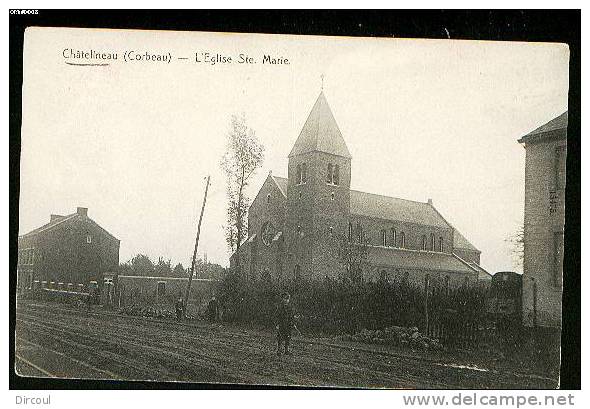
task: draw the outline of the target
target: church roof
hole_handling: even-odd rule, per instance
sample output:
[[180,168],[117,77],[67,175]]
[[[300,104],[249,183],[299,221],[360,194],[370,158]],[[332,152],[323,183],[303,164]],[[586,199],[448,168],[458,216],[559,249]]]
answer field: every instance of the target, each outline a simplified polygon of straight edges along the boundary
[[279,177],[272,175],[271,176],[273,180],[274,180],[282,194],[286,199],[286,195],[288,186],[288,180],[287,178]]
[[422,225],[426,225],[447,228],[452,228],[431,204],[375,194],[351,190],[350,193],[350,214],[383,219],[403,221]]
[[472,244],[456,229],[454,229],[454,235],[453,240],[454,244],[453,246],[454,248],[467,250],[479,252],[479,250]]
[[565,112],[541,126],[535,129],[521,138],[518,142],[522,143],[540,139],[555,131],[563,130],[563,136],[567,135],[566,134],[568,122],[568,111]]
[[[464,249],[479,252],[481,252],[472,244],[456,229],[446,221],[433,205],[427,203],[363,192],[354,190],[350,190],[350,210],[351,214],[356,215],[391,220],[403,221],[422,225],[426,225],[454,229],[454,248]],[[285,197],[288,185],[288,178],[271,176]]]
[[319,95],[298,137],[288,157],[310,152],[318,151],[345,157],[350,159],[351,156],[326,99],[323,90]]
[[421,269],[425,270],[455,272],[467,273],[480,272],[459,258],[452,254],[446,253],[404,249],[391,247],[377,246],[369,246],[368,262],[374,265],[383,266],[389,266],[402,269]]

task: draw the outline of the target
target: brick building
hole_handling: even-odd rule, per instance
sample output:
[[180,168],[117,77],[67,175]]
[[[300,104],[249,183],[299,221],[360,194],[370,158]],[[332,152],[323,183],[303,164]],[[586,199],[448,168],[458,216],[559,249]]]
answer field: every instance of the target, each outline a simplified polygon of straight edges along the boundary
[[61,284],[65,290],[70,282],[74,288],[78,289],[80,284],[87,286],[90,281],[95,281],[101,286],[103,273],[117,270],[119,262],[119,249],[120,241],[90,218],[87,208],[78,207],[76,213],[65,216],[51,214],[49,223],[18,237],[18,244],[17,285],[20,290],[30,288],[34,280],[49,286],[53,283],[56,288]]
[[350,189],[351,175],[351,156],[322,91],[317,99],[288,157],[288,178],[275,177],[270,173],[250,206],[248,217],[248,237],[237,252],[230,257],[230,265],[250,277],[266,276],[278,280],[297,277],[316,279],[339,276],[346,268],[336,257],[334,242],[340,237],[353,241],[363,238],[369,241],[367,263],[362,280],[410,280],[422,286],[426,277],[454,286],[476,282],[480,273],[480,252],[449,224],[434,206],[431,200],[425,203],[358,191]]
[[523,322],[525,326],[536,326],[557,328],[561,327],[562,276],[564,235],[567,128],[568,116],[567,111],[518,140],[523,144],[526,151],[525,178],[524,241],[523,285]]

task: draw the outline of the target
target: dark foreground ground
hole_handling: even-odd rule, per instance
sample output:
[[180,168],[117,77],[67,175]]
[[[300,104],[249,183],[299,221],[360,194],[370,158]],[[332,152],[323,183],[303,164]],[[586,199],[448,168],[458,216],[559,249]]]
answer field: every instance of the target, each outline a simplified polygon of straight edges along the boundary
[[100,311],[89,312],[61,305],[28,302],[19,302],[17,309],[15,369],[20,376],[47,377],[230,383],[316,386],[460,389],[503,388],[555,388],[556,381],[543,377],[492,370],[463,368],[447,363],[345,345],[330,345],[320,341],[296,337],[293,341],[294,356],[276,356],[273,334],[264,332],[203,323],[180,324],[175,322],[107,314]]

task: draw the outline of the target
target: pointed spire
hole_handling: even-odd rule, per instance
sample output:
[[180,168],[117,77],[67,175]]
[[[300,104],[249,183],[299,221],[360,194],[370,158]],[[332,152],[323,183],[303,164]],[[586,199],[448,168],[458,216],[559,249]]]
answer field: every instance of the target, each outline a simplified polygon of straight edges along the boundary
[[319,151],[349,158],[351,158],[351,156],[322,90],[321,91],[295,143],[289,155],[289,157],[314,151]]

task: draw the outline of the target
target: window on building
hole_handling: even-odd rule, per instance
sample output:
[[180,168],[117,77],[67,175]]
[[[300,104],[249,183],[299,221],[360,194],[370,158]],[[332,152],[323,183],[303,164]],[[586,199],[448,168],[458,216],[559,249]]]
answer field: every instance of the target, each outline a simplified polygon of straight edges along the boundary
[[328,232],[330,237],[334,236],[333,235],[333,227],[329,227],[329,228]]
[[431,233],[431,251],[435,251],[435,235]]
[[563,233],[559,232],[555,232],[553,235],[553,253],[554,257],[553,264],[552,275],[551,280],[554,285],[559,286],[561,282],[562,271],[563,261]]
[[387,246],[387,231],[384,229],[382,229],[381,232],[381,245],[383,246]]
[[401,232],[400,237],[400,246],[401,248],[405,248],[405,233],[403,232]]
[[87,234],[86,238],[86,242],[87,244],[91,244],[92,242],[92,236],[88,234]]
[[335,193],[333,191],[331,194],[331,200],[333,201],[335,197]]
[[357,238],[359,244],[360,242],[361,244],[363,235],[362,228],[359,222],[358,221],[356,226],[357,232]]
[[301,237],[302,233],[302,229],[300,225],[297,226],[297,231],[298,235],[300,235]]
[[335,185],[339,185],[339,165],[330,163],[327,165],[327,169],[326,182],[329,184]]
[[353,235],[353,226],[352,222],[349,222],[348,231],[348,238],[349,242],[352,241]]
[[442,252],[444,251],[443,239],[442,235],[440,238],[439,236],[439,251]]
[[271,194],[267,194],[267,204],[270,203],[271,198]]
[[303,163],[301,169],[301,178],[300,182],[301,184],[305,184],[307,181],[307,164],[305,163]]
[[294,271],[294,276],[295,280],[301,280],[301,267],[298,263],[297,265],[296,263]]
[[445,293],[448,294],[450,286],[450,277],[447,275],[444,280],[445,284]]
[[303,192],[299,191],[299,199],[303,198],[302,197],[302,193]]
[[380,273],[379,280],[384,283],[388,281],[388,276],[387,271],[383,270]]
[[296,168],[296,183],[299,184],[300,184],[302,179],[302,175],[301,164],[298,164]]
[[391,230],[391,243],[390,243],[393,247],[397,247],[397,242],[396,231],[393,227]]
[[422,238],[422,250],[426,250],[427,244],[427,240],[425,235],[423,235]]

